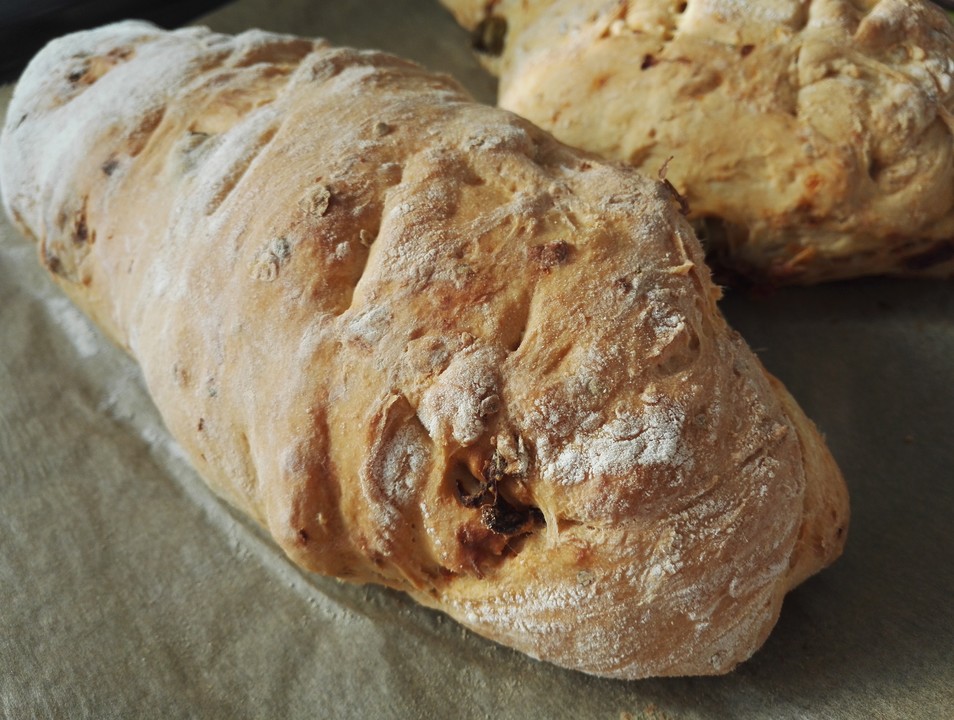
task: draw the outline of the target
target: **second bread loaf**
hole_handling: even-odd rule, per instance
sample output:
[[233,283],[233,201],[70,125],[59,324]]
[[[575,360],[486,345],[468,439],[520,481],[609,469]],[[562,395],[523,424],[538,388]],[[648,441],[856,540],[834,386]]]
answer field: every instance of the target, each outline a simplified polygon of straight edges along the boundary
[[875,274],[950,277],[954,274],[954,27],[942,11],[927,0],[761,0],[749,3],[734,0],[505,0],[444,0],[464,25],[477,29],[477,43],[500,76],[500,103],[550,131],[562,141],[629,164],[654,176],[665,166],[669,179],[687,199],[695,222],[719,264],[760,283],[805,283]]

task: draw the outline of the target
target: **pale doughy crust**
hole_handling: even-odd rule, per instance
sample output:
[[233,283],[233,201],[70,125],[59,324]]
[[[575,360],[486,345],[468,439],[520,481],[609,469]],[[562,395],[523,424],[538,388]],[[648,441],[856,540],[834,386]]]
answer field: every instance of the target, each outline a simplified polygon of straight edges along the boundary
[[687,199],[697,225],[719,262],[759,282],[803,283],[873,274],[952,276],[954,263],[954,27],[942,11],[926,0],[686,0],[443,0],[465,26],[480,27],[489,50],[503,52],[487,64],[500,75],[500,103],[550,131],[560,140],[631,164],[654,176],[661,169]]
[[614,677],[724,673],[756,651],[774,625],[785,591],[841,554],[848,513],[844,482],[815,428],[724,321],[698,243],[667,186],[560,145],[528,122],[503,111],[474,104],[455,82],[390,56],[254,31],[232,38],[197,29],[166,33],[141,23],[123,23],[57,40],[35,58],[17,87],[4,128],[0,168],[6,211],[39,246],[42,258],[64,290],[137,359],[167,425],[217,492],[264,524],[291,558],[312,571],[398,588],[488,637],[560,665]]

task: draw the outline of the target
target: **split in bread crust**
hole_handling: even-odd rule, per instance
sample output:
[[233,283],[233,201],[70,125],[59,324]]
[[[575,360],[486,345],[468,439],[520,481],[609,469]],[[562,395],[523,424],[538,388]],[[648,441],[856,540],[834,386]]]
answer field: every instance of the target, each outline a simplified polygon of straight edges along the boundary
[[845,484],[814,426],[722,318],[700,248],[669,187],[566,147],[511,113],[475,104],[454,81],[385,54],[333,48],[325,43],[253,31],[233,38],[193,28],[168,34],[143,23],[123,23],[59,39],[34,59],[15,90],[0,145],[0,175],[8,214],[39,245],[41,257],[63,289],[137,359],[166,424],[217,492],[264,524],[292,559],[311,571],[399,588],[485,636],[562,666],[622,678],[726,672],[757,650],[774,624],[785,592],[841,554],[848,514]]
[[662,168],[689,204],[695,224],[718,263],[759,282],[804,283],[874,274],[951,277],[954,268],[954,27],[944,12],[926,0],[775,0],[741,3],[736,0],[443,0],[465,26],[475,28],[477,44],[500,77],[500,104],[552,132],[559,140],[630,164],[654,176]]

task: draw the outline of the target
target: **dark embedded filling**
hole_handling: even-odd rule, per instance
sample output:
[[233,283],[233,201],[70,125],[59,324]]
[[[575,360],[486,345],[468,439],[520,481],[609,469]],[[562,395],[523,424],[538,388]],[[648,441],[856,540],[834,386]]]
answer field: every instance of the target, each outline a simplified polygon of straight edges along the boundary
[[471,40],[473,49],[478,52],[495,57],[500,56],[503,51],[508,27],[506,19],[499,16],[491,15],[482,20],[474,29]]
[[544,515],[539,508],[526,501],[527,490],[522,487],[519,476],[506,474],[506,462],[495,449],[488,453],[474,454],[466,460],[455,463],[451,474],[457,497],[463,507],[474,511],[473,518],[460,527],[457,538],[465,563],[479,575],[506,557],[517,554],[526,538],[545,525]]

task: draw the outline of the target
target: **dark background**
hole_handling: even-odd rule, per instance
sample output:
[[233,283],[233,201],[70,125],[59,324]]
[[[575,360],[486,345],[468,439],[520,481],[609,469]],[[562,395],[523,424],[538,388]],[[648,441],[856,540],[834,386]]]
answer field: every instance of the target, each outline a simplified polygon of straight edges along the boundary
[[16,79],[30,58],[50,39],[73,31],[91,27],[126,18],[136,18],[149,20],[165,28],[169,28],[184,24],[224,4],[226,0],[155,0],[151,2],[142,0],[0,0],[0,82],[10,82]]

